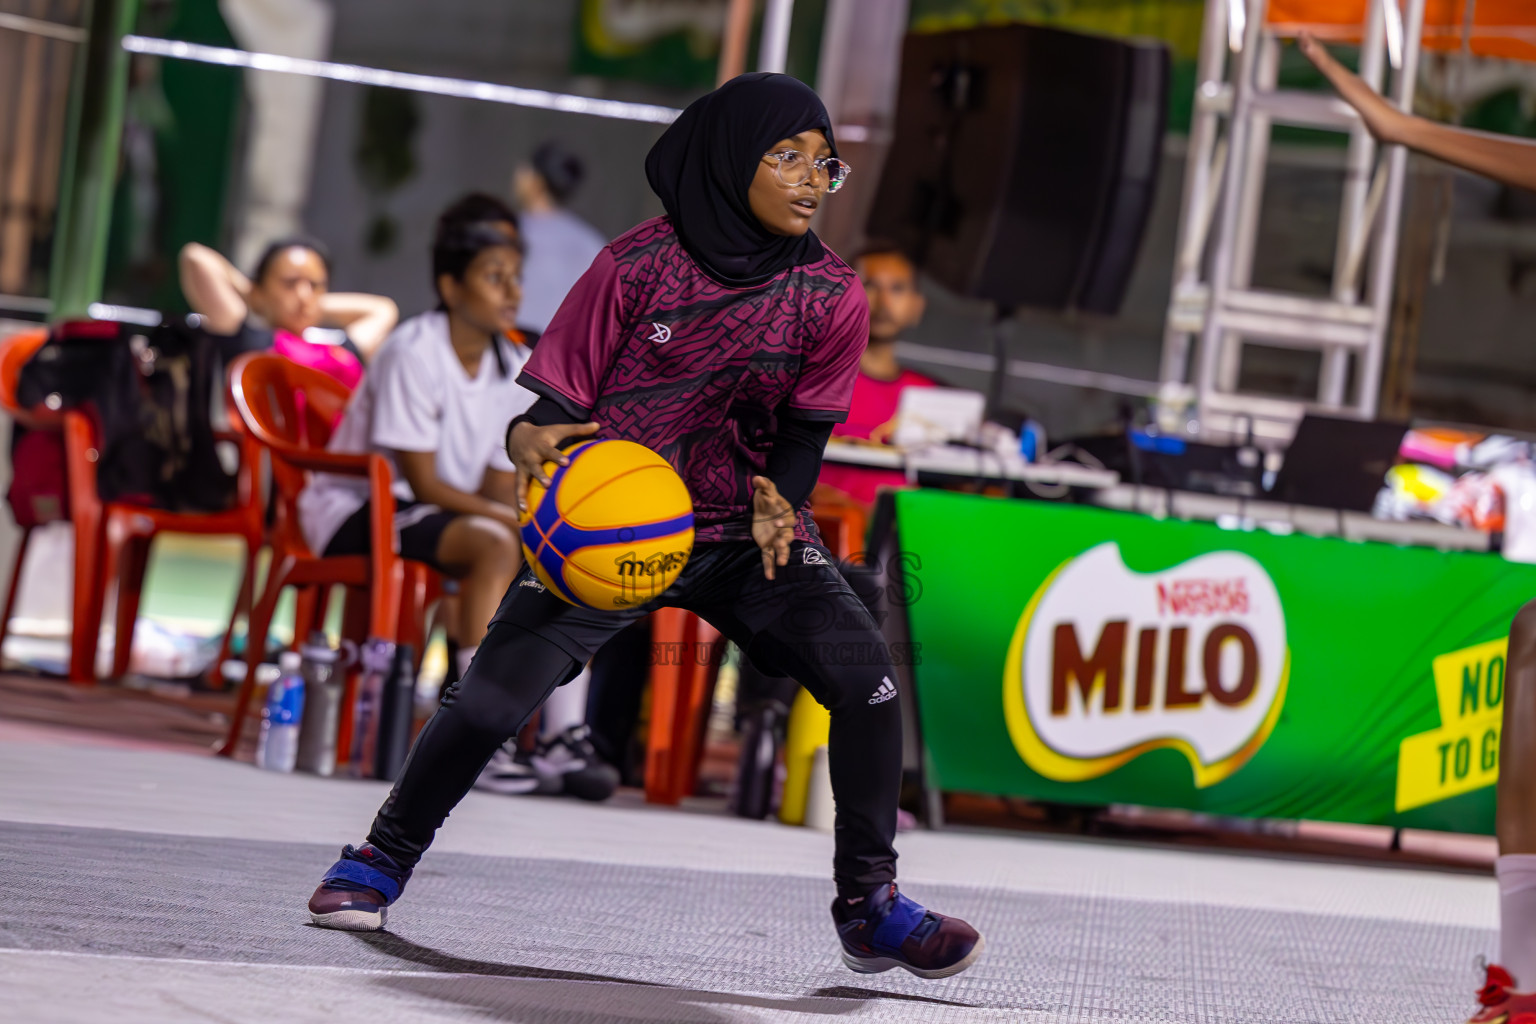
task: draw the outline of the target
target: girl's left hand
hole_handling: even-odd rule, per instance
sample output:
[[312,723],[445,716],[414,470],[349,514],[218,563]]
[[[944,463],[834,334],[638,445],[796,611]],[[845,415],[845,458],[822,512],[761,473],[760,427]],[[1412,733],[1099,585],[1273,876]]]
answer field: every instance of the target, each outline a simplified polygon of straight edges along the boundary
[[780,495],[772,481],[765,477],[757,476],[752,479],[754,489],[753,504],[752,537],[761,550],[765,577],[772,581],[775,577],[775,566],[787,565],[796,519],[795,512],[786,499]]

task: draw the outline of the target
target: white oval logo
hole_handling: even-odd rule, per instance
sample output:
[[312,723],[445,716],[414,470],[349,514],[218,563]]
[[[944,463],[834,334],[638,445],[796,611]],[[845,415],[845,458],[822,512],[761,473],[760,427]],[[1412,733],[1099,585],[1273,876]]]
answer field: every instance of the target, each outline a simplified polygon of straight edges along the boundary
[[1126,568],[1117,544],[1108,541],[1065,563],[1041,586],[1022,615],[1010,649],[1004,703],[1009,729],[1020,755],[1037,773],[1058,781],[1081,781],[1099,777],[1152,749],[1169,746],[1187,755],[1199,788],[1224,780],[1246,763],[1270,735],[1283,704],[1289,665],[1284,615],[1276,588],[1262,566],[1248,555],[1229,551],[1202,555],[1178,566],[1145,575]]
[[652,342],[659,345],[669,341],[671,336],[671,331],[668,325],[660,323],[652,323],[653,332],[648,339]]

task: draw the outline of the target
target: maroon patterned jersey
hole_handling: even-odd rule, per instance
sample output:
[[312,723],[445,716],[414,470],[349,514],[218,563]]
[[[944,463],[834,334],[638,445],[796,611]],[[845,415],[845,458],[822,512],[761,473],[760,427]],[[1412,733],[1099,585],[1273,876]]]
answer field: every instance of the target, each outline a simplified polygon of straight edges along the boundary
[[[566,297],[518,381],[535,392],[587,409],[601,426],[599,437],[631,440],[657,451],[677,469],[694,499],[697,542],[750,539],[751,476],[763,474],[778,414],[838,422],[845,418],[868,329],[867,301],[857,275],[830,251],[818,262],[788,269],[759,287],[726,288],[704,274],[682,247],[665,217],[644,222],[607,246]],[[818,540],[807,506],[801,509],[796,534],[802,540]]]

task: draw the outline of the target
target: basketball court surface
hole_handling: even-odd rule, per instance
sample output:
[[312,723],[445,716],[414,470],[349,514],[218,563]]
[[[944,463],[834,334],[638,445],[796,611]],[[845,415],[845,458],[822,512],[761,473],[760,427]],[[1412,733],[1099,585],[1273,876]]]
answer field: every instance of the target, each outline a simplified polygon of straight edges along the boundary
[[1472,1010],[1476,957],[1496,952],[1496,884],[1490,876],[960,830],[903,834],[898,843],[905,892],[976,924],[989,941],[985,959],[960,978],[927,983],[899,972],[859,977],[841,966],[828,912],[830,835],[623,800],[604,806],[473,793],[454,813],[382,933],[358,936],[310,926],[304,902],[342,843],[358,841],[387,788],[383,784],[276,775],[208,757],[0,721],[0,1019],[19,1022],[387,1022],[510,1021],[543,1024],[764,1021],[1165,1022],[1460,1024]]

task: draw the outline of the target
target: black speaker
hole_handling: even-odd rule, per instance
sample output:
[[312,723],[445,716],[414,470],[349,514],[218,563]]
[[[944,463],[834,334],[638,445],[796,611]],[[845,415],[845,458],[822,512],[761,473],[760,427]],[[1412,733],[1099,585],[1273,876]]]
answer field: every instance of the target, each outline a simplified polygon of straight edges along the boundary
[[896,241],[936,280],[964,294],[992,300],[1002,306],[1116,313],[1123,298],[1155,194],[1167,108],[1169,58],[1165,45],[1093,36],[1039,26],[1017,25],[931,34],[909,34],[904,43],[896,129],[868,226],[868,235]]

